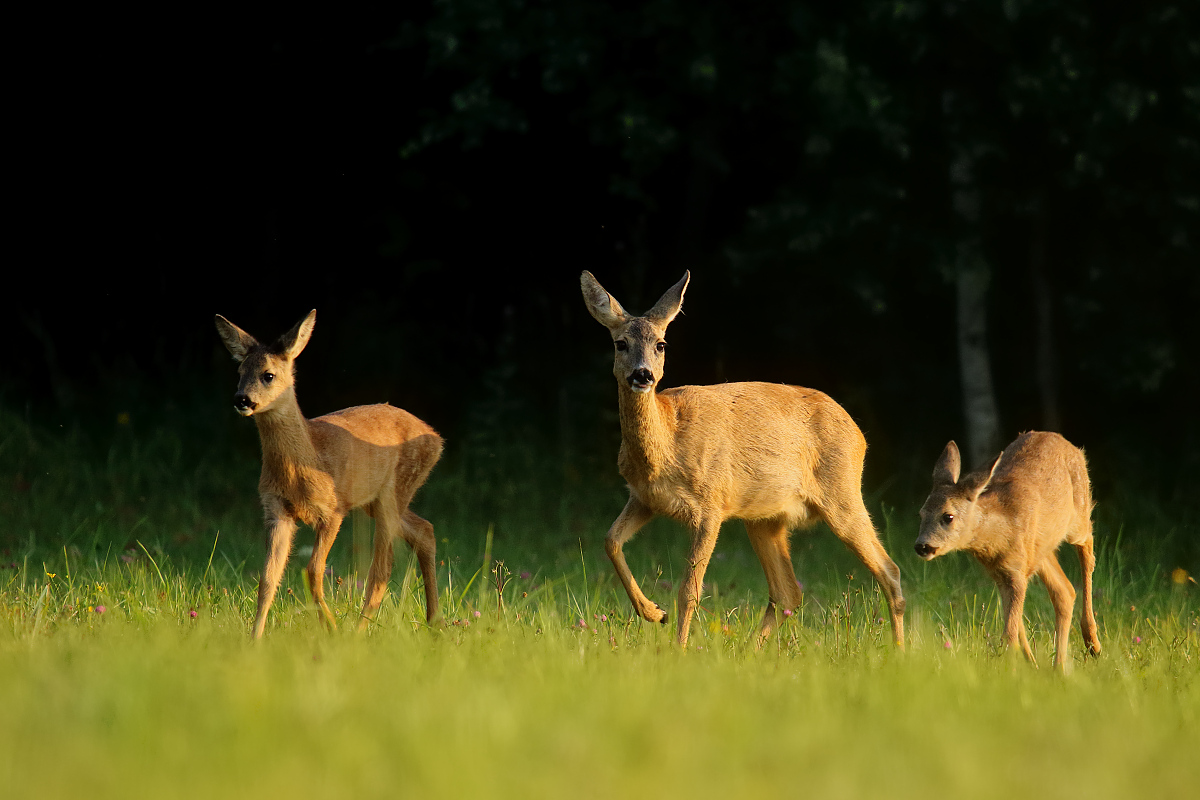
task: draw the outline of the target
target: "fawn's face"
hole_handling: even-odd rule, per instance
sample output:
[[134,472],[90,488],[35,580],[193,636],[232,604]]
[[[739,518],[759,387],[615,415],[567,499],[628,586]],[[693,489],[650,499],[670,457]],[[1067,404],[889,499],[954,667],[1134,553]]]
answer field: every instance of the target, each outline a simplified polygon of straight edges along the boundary
[[997,456],[988,470],[970,473],[960,480],[961,458],[956,444],[952,440],[944,450],[933,471],[933,489],[920,510],[919,534],[914,545],[915,552],[926,561],[944,553],[962,549],[969,545],[974,535],[978,498],[989,485],[1002,456]]
[[263,413],[271,409],[281,398],[291,393],[294,387],[294,360],[307,343],[315,323],[315,309],[303,320],[269,346],[262,345],[253,337],[220,315],[216,316],[216,327],[223,342],[235,360],[239,362],[239,383],[234,398],[235,411],[244,416]]
[[919,534],[914,547],[918,555],[927,561],[945,553],[960,549],[967,543],[974,514],[974,501],[952,485],[935,487],[921,508]]
[[270,352],[260,344],[241,363],[238,368],[239,380],[234,399],[234,407],[240,415],[247,416],[267,411],[282,396],[294,387],[293,361],[285,356]]
[[636,394],[651,394],[663,375],[666,348],[665,333],[667,327],[680,310],[684,292],[690,278],[690,272],[663,295],[655,306],[642,317],[628,315],[621,306],[595,279],[589,271],[581,274],[581,286],[586,305],[592,316],[609,330],[614,346],[614,362],[613,373],[620,385],[627,387]]

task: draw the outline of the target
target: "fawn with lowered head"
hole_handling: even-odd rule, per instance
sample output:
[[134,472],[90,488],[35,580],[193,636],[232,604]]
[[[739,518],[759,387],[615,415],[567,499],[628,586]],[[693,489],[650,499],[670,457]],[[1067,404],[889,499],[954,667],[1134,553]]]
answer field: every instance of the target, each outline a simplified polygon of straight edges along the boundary
[[1080,629],[1090,654],[1099,656],[1101,648],[1092,602],[1092,575],[1095,563],[1091,516],[1093,505],[1084,453],[1057,433],[1029,432],[1020,435],[987,467],[960,478],[961,456],[954,441],[948,443],[934,469],[932,491],[920,511],[920,531],[914,549],[925,561],[958,549],[973,553],[997,583],[1005,609],[1004,643],[1011,648],[1019,644],[1027,659],[1036,665],[1023,622],[1023,607],[1029,579],[1036,573],[1048,590],[1056,615],[1055,665],[1066,671],[1069,667],[1068,638],[1076,592],[1054,554],[1064,540],[1075,546],[1081,563],[1084,595]]
[[228,350],[240,365],[235,407],[239,414],[255,418],[264,457],[259,489],[267,524],[267,558],[260,582],[253,637],[260,638],[290,553],[297,523],[308,524],[315,532],[315,544],[304,577],[326,625],[337,626],[322,593],[326,559],[346,513],[362,506],[376,521],[373,556],[367,582],[360,629],[366,626],[382,601],[393,564],[392,542],[398,533],[417,554],[425,590],[427,621],[434,622],[438,613],[433,526],[407,508],[413,496],[424,483],[442,452],[442,438],[429,426],[404,410],[381,404],[353,407],[309,420],[302,416],[295,396],[294,361],[307,344],[315,323],[315,310],[271,345],[265,345],[218,314],[215,327]]
[[590,314],[609,330],[615,349],[614,372],[617,382],[622,439],[618,466],[629,487],[629,500],[607,534],[606,550],[637,613],[648,621],[666,623],[668,614],[645,596],[635,580],[623,556],[623,544],[656,515],[671,517],[691,530],[692,546],[679,594],[678,643],[686,647],[690,621],[700,601],[703,578],[724,519],[742,519],[768,580],[769,600],[760,631],[760,644],[777,625],[777,607],[791,611],[803,601],[790,557],[789,530],[820,518],[863,562],[881,586],[890,609],[894,643],[904,646],[903,601],[898,568],[883,549],[861,497],[861,478],[867,442],[847,412],[824,393],[810,389],[766,383],[734,383],[655,390],[663,375],[666,328],[679,312],[690,276],[689,272],[642,317],[630,315],[586,270],[580,278],[583,295]]

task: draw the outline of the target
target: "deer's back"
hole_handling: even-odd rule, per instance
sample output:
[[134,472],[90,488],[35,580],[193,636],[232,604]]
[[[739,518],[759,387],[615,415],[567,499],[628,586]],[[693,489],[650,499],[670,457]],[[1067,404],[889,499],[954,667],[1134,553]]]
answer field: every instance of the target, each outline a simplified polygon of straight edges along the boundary
[[814,389],[777,384],[754,382],[681,387],[661,393],[675,409],[676,477],[698,503],[709,503],[728,517],[751,519],[786,517],[798,523],[810,516],[812,507],[836,501],[846,492],[859,497],[866,440],[847,412],[827,395]]
[[361,505],[377,496],[382,485],[395,473],[398,483],[405,481],[423,481],[441,455],[442,439],[429,425],[406,411],[386,404],[376,404],[348,408],[309,420],[309,428],[318,453],[328,472],[333,478],[340,499],[349,507]]
[[1057,433],[1032,431],[1022,434],[1005,449],[990,486],[981,499],[992,496],[992,501],[1020,530],[1044,540],[1048,547],[1052,538],[1054,547],[1064,539],[1074,541],[1085,532],[1090,533],[1091,493],[1084,453]]

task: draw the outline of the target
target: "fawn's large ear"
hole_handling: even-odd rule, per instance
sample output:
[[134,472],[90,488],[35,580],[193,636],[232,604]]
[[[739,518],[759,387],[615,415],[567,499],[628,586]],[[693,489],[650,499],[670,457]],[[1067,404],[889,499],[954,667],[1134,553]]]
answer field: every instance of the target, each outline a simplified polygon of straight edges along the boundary
[[953,485],[957,483],[961,470],[961,456],[955,441],[951,440],[946,446],[938,460],[933,471],[933,482],[934,486]]
[[[986,471],[986,476],[981,479],[977,479],[977,485],[973,485],[966,487],[968,491],[970,500],[973,502],[989,487],[995,473],[1001,460],[1003,453],[999,453]],[[984,471],[973,472],[971,476],[984,476]]]
[[685,271],[684,276],[662,296],[656,304],[644,316],[665,328],[681,310],[684,294],[690,280],[690,271]]
[[315,326],[316,310],[312,309],[308,315],[291,329],[280,337],[276,346],[280,353],[291,359],[297,357],[307,344]]
[[607,328],[612,329],[624,323],[628,316],[622,306],[599,283],[590,272],[585,270],[581,275],[580,282],[585,304],[590,314],[599,322]]
[[251,350],[258,345],[257,340],[219,314],[214,316],[217,331],[227,349],[235,360],[239,363],[243,361]]

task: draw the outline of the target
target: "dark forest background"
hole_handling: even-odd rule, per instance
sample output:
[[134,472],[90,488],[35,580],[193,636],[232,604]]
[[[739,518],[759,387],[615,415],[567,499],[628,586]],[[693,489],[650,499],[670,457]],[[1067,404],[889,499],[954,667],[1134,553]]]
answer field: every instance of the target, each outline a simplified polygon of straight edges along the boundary
[[198,451],[229,449],[254,458],[256,434],[231,408],[236,371],[212,329],[214,312],[267,339],[318,308],[316,333],[300,361],[299,400],[310,417],[353,404],[388,400],[425,418],[448,438],[447,460],[473,472],[478,504],[531,471],[580,486],[614,484],[618,434],[609,337],[583,310],[577,275],[587,268],[631,310],[643,311],[688,268],[693,273],[682,316],[672,324],[665,385],[763,379],[822,388],[850,410],[869,440],[866,487],[873,498],[909,509],[923,499],[934,459],[951,437],[985,453],[1028,429],[1057,429],[1087,450],[1101,506],[1154,505],[1194,538],[1200,495],[1200,7],[1190,3],[1010,2],[729,3],[665,0],[615,9],[606,3],[479,0],[354,9],[189,12],[40,19],[25,30],[9,102],[10,236],[0,348],[0,407],[45,431],[72,430],[102,451],[113,436],[174,429]]

